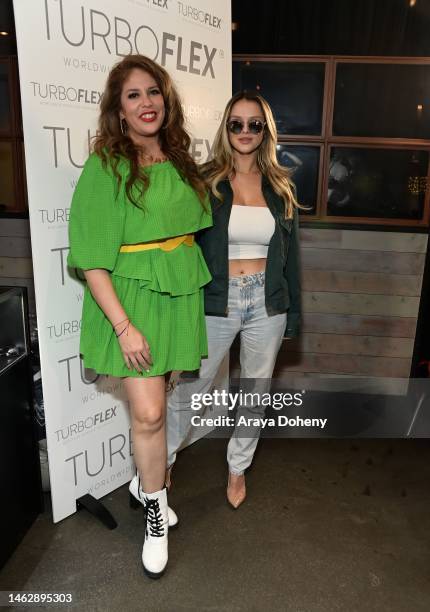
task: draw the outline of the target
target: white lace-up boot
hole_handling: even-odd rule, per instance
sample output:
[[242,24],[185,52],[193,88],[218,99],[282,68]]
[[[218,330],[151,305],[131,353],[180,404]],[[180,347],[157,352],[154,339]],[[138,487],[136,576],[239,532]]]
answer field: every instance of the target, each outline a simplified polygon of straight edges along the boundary
[[[130,497],[130,505],[135,508],[144,503],[143,500],[144,493],[140,482],[140,478],[137,473],[130,482],[129,486],[129,490],[132,497]],[[172,508],[168,507],[168,523],[169,529],[177,529],[179,522],[179,520],[175,512]]]
[[164,572],[166,568],[168,559],[168,515],[167,492],[165,487],[161,490],[154,493],[143,493],[146,521],[145,538],[142,553],[142,561],[145,573],[151,578],[159,578]]

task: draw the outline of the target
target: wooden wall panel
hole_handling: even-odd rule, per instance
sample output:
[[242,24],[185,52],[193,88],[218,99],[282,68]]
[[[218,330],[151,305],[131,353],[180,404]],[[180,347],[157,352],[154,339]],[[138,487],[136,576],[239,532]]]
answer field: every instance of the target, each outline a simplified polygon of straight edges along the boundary
[[32,260],[29,258],[22,258],[0,257],[0,277],[4,278],[11,277],[19,277],[27,279],[33,277]]
[[352,354],[348,355],[321,354],[307,353],[294,353],[288,351],[282,354],[282,359],[279,359],[276,368],[278,375],[282,370],[293,371],[323,373],[337,373],[348,374],[353,376],[357,374],[361,375],[376,376],[392,378],[404,378],[409,376],[410,368],[410,358],[397,358],[365,356]]
[[332,392],[347,392],[371,394],[396,395],[406,395],[408,392],[409,382],[409,378],[391,378],[359,375],[324,373],[309,373],[297,371],[284,370],[280,372],[275,372],[273,387],[282,390],[288,390],[292,389],[304,391],[321,390]]
[[304,333],[308,332],[323,333],[344,334],[369,336],[370,335],[374,336],[414,338],[416,326],[416,318],[407,318],[376,316],[338,315],[328,314],[310,313],[304,312],[302,329]]
[[31,245],[28,237],[21,237],[10,236],[6,237],[0,237],[0,257],[11,258],[31,258]]
[[303,324],[301,338],[283,342],[276,368],[277,375],[287,382],[289,376],[306,376],[318,387],[318,377],[325,376],[362,377],[380,379],[407,379],[410,371],[427,244],[427,236],[423,234],[332,229],[301,229]]
[[419,253],[405,253],[370,251],[364,251],[317,248],[302,248],[301,255],[303,269],[322,270],[339,270],[353,272],[368,272],[390,274],[422,275],[425,261],[425,254]]
[[283,342],[280,352],[280,360],[284,353],[291,352],[333,354],[346,355],[350,354],[376,356],[409,358],[413,350],[414,338],[399,338],[334,334],[314,333],[304,332],[299,338]]
[[365,251],[380,251],[416,253],[426,253],[427,243],[427,235],[407,233],[353,230],[323,229],[307,229],[301,228],[300,233],[301,247],[306,248],[310,247],[317,248],[342,249]]
[[388,297],[383,295],[357,294],[319,292],[302,292],[302,305],[304,312],[361,315],[367,315],[405,317],[417,317],[419,305],[419,297],[413,297],[392,295]]
[[15,236],[18,237],[30,237],[30,232],[29,221],[28,219],[0,218],[0,238],[3,237]]
[[322,291],[348,293],[362,293],[390,295],[420,296],[422,277],[421,275],[409,275],[357,272],[305,269],[302,275],[302,289],[305,291]]

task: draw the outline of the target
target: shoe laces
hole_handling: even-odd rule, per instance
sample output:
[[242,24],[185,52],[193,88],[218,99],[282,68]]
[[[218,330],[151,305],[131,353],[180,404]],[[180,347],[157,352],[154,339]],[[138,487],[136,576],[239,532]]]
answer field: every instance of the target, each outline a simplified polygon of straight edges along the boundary
[[148,536],[155,537],[164,537],[164,527],[163,520],[160,509],[158,499],[151,499],[145,498],[145,506],[146,522],[145,535],[148,539]]

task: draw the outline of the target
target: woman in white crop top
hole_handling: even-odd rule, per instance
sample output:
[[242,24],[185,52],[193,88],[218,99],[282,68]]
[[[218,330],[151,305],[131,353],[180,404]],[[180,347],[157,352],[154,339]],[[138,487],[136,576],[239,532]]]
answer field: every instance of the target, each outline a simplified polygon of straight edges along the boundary
[[[168,400],[168,479],[170,483],[170,470],[176,458],[176,453],[190,433],[191,423],[199,413],[191,409],[191,400],[211,391],[216,374],[235,337],[240,333],[241,390],[262,394],[268,392],[275,363],[286,330],[287,308],[274,309],[265,290],[265,272],[269,249],[272,263],[286,239],[280,235],[288,234],[285,227],[294,227],[293,231],[297,234],[297,203],[294,188],[287,169],[280,166],[276,158],[276,127],[269,105],[259,94],[243,92],[235,95],[228,103],[214,143],[214,160],[205,166],[205,174],[211,193],[214,227],[206,231],[213,234],[206,252],[202,241],[202,249],[215,282],[216,272],[210,261],[226,256],[215,249],[224,249],[225,240],[214,238],[216,231],[218,238],[228,231],[228,304],[222,315],[212,316],[206,299],[206,318],[208,338],[208,359],[203,359],[197,380],[182,377]],[[254,421],[264,416],[265,406],[249,404],[237,406],[235,429],[227,447],[228,476],[227,499],[235,509],[246,499],[245,473],[251,463],[259,438],[260,428]],[[276,211],[262,191],[265,184],[280,204],[280,212]],[[224,205],[223,222],[217,213]],[[211,295],[213,304],[219,297]],[[269,315],[266,307],[270,303]]]

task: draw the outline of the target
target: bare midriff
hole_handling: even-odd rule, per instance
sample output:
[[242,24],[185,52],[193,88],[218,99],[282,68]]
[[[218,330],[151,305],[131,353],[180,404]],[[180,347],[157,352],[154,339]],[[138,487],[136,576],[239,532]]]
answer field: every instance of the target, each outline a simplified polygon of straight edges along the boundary
[[266,258],[260,258],[258,259],[249,259],[229,260],[229,277],[235,277],[254,274],[265,271],[266,263]]
[[[230,181],[231,186],[233,193],[233,205],[238,204],[242,206],[249,206],[266,207],[267,205],[262,192],[261,181],[261,172],[251,172],[249,167],[248,172],[244,173],[238,172]],[[265,271],[266,265],[266,258],[259,258],[257,259],[233,259],[229,260],[229,277],[237,277],[254,274]]]

